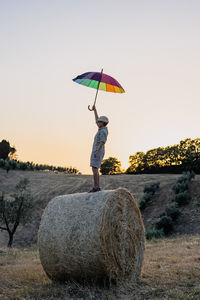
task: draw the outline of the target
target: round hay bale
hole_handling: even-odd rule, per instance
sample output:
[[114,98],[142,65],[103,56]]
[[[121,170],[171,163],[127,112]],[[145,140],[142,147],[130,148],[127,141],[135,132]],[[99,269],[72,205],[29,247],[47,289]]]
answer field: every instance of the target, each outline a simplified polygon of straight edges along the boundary
[[118,284],[126,281],[135,282],[141,273],[145,244],[145,234],[144,227],[141,215],[135,200],[129,191],[123,188],[115,190],[106,190],[95,193],[81,193],[58,196],[51,201],[46,208],[42,217],[38,236],[39,252],[42,265],[47,275],[53,280],[65,281],[68,280],[75,280],[79,281],[86,280],[98,281],[107,279]]

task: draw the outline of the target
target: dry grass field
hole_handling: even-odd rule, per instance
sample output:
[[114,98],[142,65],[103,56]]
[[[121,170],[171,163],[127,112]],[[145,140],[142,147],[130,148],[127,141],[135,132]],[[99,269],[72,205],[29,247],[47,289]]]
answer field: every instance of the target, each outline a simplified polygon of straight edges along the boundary
[[40,263],[37,250],[32,248],[22,250],[18,249],[13,249],[9,250],[5,248],[0,248],[0,299],[39,299],[63,299],[112,300],[120,299],[120,300],[143,299],[176,299],[185,300],[200,299],[200,235],[192,236],[187,236],[169,239],[163,239],[147,242],[146,246],[145,259],[141,278],[137,285],[127,290],[120,288],[111,287],[111,290],[104,287],[82,285],[75,283],[68,283],[61,285],[57,283],[52,283],[45,274]]
[[[175,233],[169,237],[146,242],[145,258],[142,275],[137,285],[126,289],[111,287],[112,288],[82,285],[75,283],[67,283],[63,285],[51,282],[45,274],[41,266],[36,245],[37,233],[41,215],[48,202],[57,195],[88,191],[92,185],[92,175],[78,175],[56,174],[52,172],[11,171],[7,174],[4,170],[0,169],[0,191],[12,193],[16,184],[21,178],[26,177],[31,181],[29,187],[38,205],[36,213],[31,224],[19,229],[14,238],[14,248],[10,250],[6,248],[7,237],[5,232],[0,232],[0,299],[89,299],[107,300],[158,299],[200,299],[200,209],[199,205],[200,193],[200,175],[196,177],[190,188],[192,199],[191,203],[181,209],[182,214],[179,221],[176,225]],[[150,226],[154,221],[156,216],[160,214],[166,206],[171,204],[172,193],[171,188],[173,184],[180,175],[159,174],[155,175],[129,175],[101,176],[101,185],[103,189],[115,189],[119,187],[130,189],[138,203],[142,199],[144,185],[157,181],[160,181],[160,189],[143,213],[144,224]]]
[[[4,191],[6,193],[12,193],[15,186],[21,178],[26,177],[30,180],[29,188],[33,195],[34,199],[38,204],[36,213],[31,224],[26,225],[23,229],[19,227],[14,238],[14,246],[21,246],[23,247],[33,245],[37,240],[37,233],[42,213],[48,202],[55,196],[79,192],[87,192],[92,186],[92,175],[69,175],[61,173],[55,174],[54,172],[32,171],[18,171],[12,170],[7,174],[5,170],[0,169],[0,191]],[[145,184],[149,184],[156,181],[160,181],[160,188],[148,207],[144,210],[143,215],[145,226],[150,227],[155,220],[155,217],[162,213],[166,206],[167,205],[171,205],[172,193],[171,187],[180,175],[170,174],[147,174],[142,175],[115,175],[111,176],[107,175],[101,176],[101,187],[106,190],[111,189],[115,189],[119,187],[124,187],[130,190],[138,203],[142,199]],[[176,234],[183,234],[187,233],[192,234],[200,233],[200,207],[196,206],[197,199],[199,202],[200,192],[200,175],[197,175],[192,185],[192,196],[193,200],[190,205],[182,209],[183,211],[179,224],[176,225]],[[7,234],[0,231],[0,247],[5,246],[7,242]]]
[[[37,171],[19,171],[11,170],[7,175],[6,170],[0,169],[0,191],[4,191],[6,193],[12,193],[16,184],[18,183],[21,178],[26,177],[30,180],[29,188],[35,200],[38,204],[37,211],[31,224],[24,227],[26,228],[18,228],[18,229],[14,238],[14,246],[26,246],[35,243],[37,239],[37,233],[42,213],[48,202],[55,196],[79,192],[87,192],[92,186],[93,180],[91,175],[69,175],[60,173]],[[136,201],[138,201],[142,198],[144,185],[156,181],[160,181],[161,185],[163,188],[173,183],[179,175],[159,175],[129,175],[101,176],[101,185],[102,189],[115,189],[119,187],[124,187],[130,190],[135,197]],[[6,245],[7,239],[7,234],[0,231],[0,247]]]
[[[30,185],[29,187],[33,194],[35,198],[43,202],[47,203],[52,197],[63,194],[67,194],[79,192],[86,192],[92,187],[93,181],[91,175],[70,175],[62,173],[57,174],[53,172],[35,171],[19,171],[11,170],[7,175],[6,170],[0,169],[0,191],[4,191],[10,193],[14,190],[14,186],[21,178],[26,177],[30,180]],[[115,189],[119,187],[119,186],[128,188],[132,192],[138,201],[141,197],[143,192],[144,185],[150,183],[154,181],[160,181],[161,185],[165,185],[173,182],[181,175],[173,174],[149,174],[145,175],[112,175],[114,176],[106,175],[100,177],[102,189]],[[200,175],[199,178],[200,181]]]

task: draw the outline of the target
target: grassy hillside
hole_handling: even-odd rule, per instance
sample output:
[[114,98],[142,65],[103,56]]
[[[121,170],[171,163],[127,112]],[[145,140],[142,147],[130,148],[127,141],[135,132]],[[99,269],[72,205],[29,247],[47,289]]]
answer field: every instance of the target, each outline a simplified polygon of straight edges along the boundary
[[[58,195],[80,192],[87,192],[92,186],[92,175],[69,175],[61,173],[55,174],[54,172],[32,171],[18,171],[12,170],[7,174],[5,170],[0,169],[0,191],[3,191],[7,193],[12,193],[17,182],[25,176],[31,181],[29,187],[34,197],[34,200],[38,203],[38,207],[32,223],[23,228],[19,228],[14,238],[14,246],[26,246],[35,243],[37,239],[37,233],[40,221],[41,215],[48,202],[54,197]],[[160,188],[156,193],[148,205],[142,213],[145,226],[151,227],[160,213],[162,213],[167,205],[171,205],[172,195],[172,186],[180,175],[168,174],[149,174],[145,175],[125,175],[101,176],[101,185],[102,189],[115,189],[119,187],[125,187],[131,191],[138,203],[140,201],[143,195],[143,189],[145,185],[156,181],[160,181]],[[192,183],[190,188],[192,196],[192,200],[190,204],[182,208],[181,209],[182,214],[175,227],[175,232],[178,234],[183,234],[187,233],[191,234],[200,233],[200,207],[198,206],[200,194],[200,175],[197,175]],[[7,237],[6,232],[0,232],[0,246],[5,246],[7,242]]]
[[29,248],[25,250],[0,248],[0,299],[13,299],[17,300],[26,299],[48,299],[61,300],[59,299],[88,300],[139,300],[150,299],[154,300],[159,299],[182,299],[187,300],[196,299],[200,299],[200,284],[199,286],[200,270],[199,266],[200,260],[200,235],[193,236],[189,236],[170,239],[164,239],[147,242],[146,246],[145,257],[142,274],[139,282],[134,288],[127,290],[117,289],[113,287],[109,290],[104,287],[92,286],[85,286],[75,283],[71,284],[67,283],[62,285],[51,282],[45,274],[40,263],[37,250]]
[[[140,280],[134,288],[127,290],[94,286],[88,286],[75,283],[67,283],[63,285],[53,283],[48,279],[41,266],[36,245],[37,233],[41,215],[48,202],[55,196],[69,193],[86,192],[92,187],[92,176],[82,175],[77,175],[56,174],[52,172],[28,171],[11,171],[7,174],[4,170],[0,170],[0,191],[12,193],[17,182],[25,176],[30,180],[30,189],[39,206],[32,223],[24,228],[19,228],[14,239],[14,246],[21,246],[25,248],[16,248],[10,249],[6,248],[7,238],[5,233],[0,232],[0,299],[67,299],[107,300],[160,299],[200,299],[200,287],[199,283],[200,273],[200,209],[199,205],[200,187],[200,176],[196,176],[190,187],[192,198],[191,203],[181,208],[181,215],[175,227],[175,233],[169,238],[147,241],[146,246],[144,264]],[[129,189],[133,194],[138,202],[142,199],[144,185],[160,180],[160,188],[149,203],[142,213],[144,222],[147,227],[151,227],[157,217],[172,200],[172,186],[180,175],[163,175],[135,175],[101,176],[101,185],[103,189],[115,189],[121,186]],[[24,247],[32,244],[32,247]]]

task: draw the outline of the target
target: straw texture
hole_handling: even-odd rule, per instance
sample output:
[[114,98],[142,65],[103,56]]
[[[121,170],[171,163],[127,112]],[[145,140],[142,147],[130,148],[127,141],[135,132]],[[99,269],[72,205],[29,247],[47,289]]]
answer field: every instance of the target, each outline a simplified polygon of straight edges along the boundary
[[44,212],[42,217],[38,235],[38,240],[40,259],[44,269],[47,274],[51,279],[60,281],[73,280],[81,281],[84,280],[91,280],[95,281],[109,279],[109,281],[113,280],[117,284],[128,282],[135,282],[141,273],[145,244],[145,240],[144,227],[140,212],[134,199],[130,192],[122,187],[116,190],[107,190],[95,193],[82,193],[72,194],[56,197],[49,203]]

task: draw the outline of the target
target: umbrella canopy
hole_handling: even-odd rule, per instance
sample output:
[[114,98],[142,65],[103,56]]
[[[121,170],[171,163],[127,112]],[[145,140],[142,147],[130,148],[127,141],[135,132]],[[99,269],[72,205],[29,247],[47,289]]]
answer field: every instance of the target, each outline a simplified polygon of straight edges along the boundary
[[73,79],[73,81],[82,85],[93,88],[99,90],[116,93],[123,93],[125,92],[123,88],[117,80],[110,76],[101,72],[87,72],[81,75],[80,75]]

